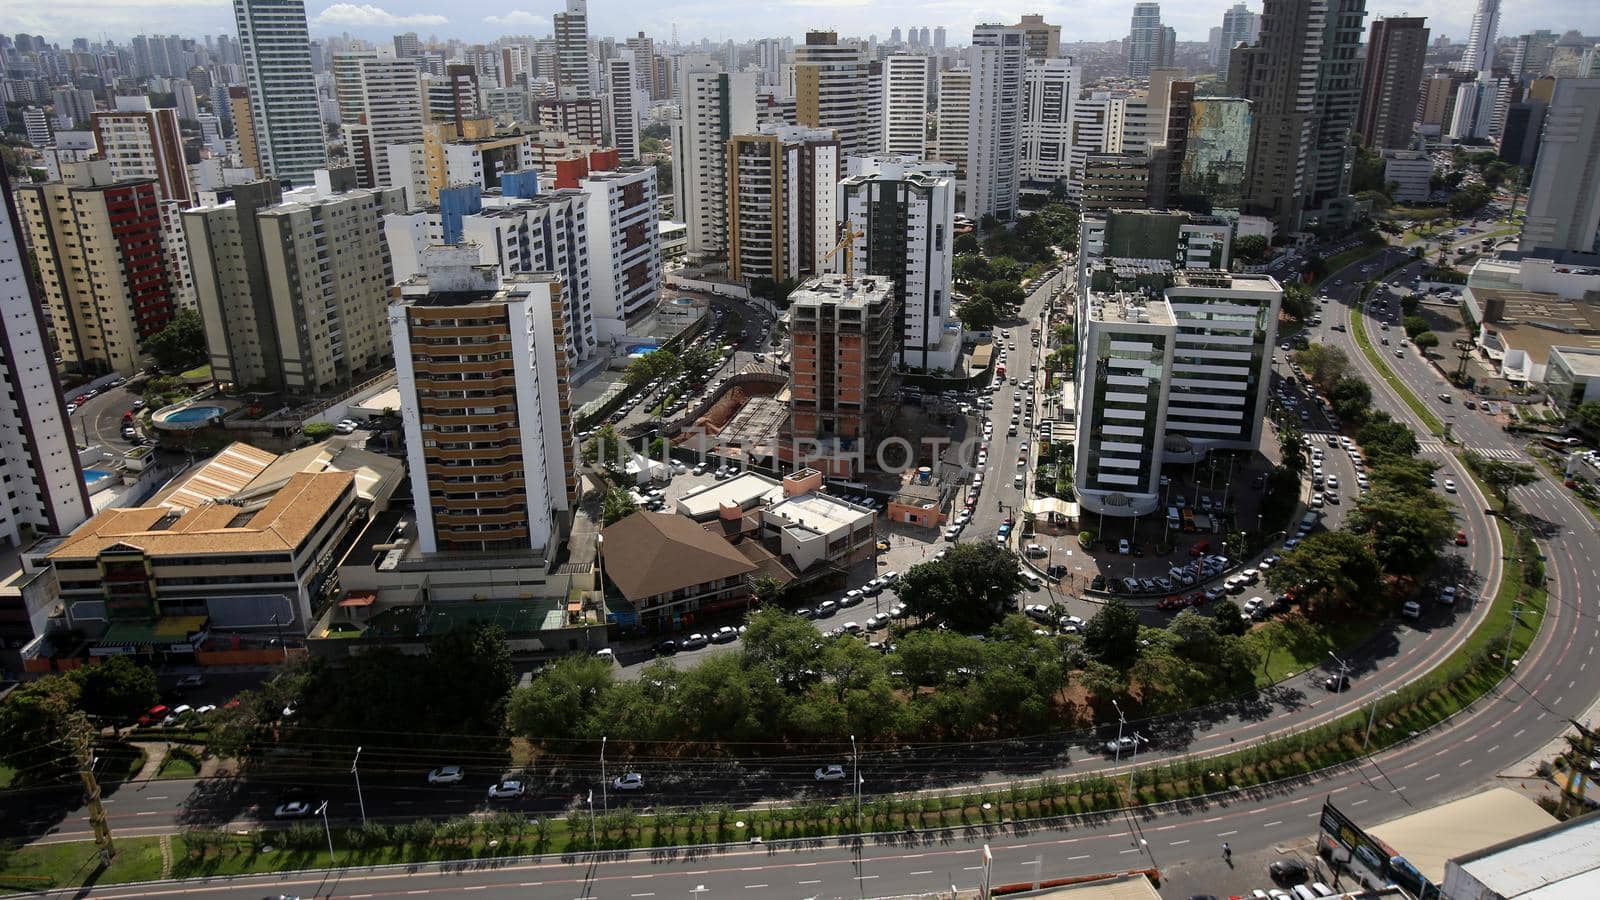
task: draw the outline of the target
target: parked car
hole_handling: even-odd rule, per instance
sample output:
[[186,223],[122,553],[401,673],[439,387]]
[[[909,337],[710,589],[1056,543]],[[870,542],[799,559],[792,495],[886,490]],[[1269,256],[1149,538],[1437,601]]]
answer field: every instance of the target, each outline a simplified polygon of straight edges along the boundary
[[315,809],[309,800],[291,800],[279,804],[274,810],[274,817],[282,819],[293,818],[301,818],[311,815]]
[[526,792],[526,786],[524,782],[518,779],[503,779],[498,781],[488,789],[488,798],[492,800],[497,799],[514,799],[523,797]]
[[644,786],[644,781],[641,774],[634,772],[628,772],[612,780],[612,788],[618,790],[641,790]]
[[839,764],[832,764],[814,770],[814,780],[821,782],[835,782],[847,780],[848,776],[843,766]]
[[714,631],[710,637],[711,641],[717,643],[726,643],[731,642],[737,639],[739,635],[737,629],[730,626],[722,626]]
[[709,642],[707,636],[702,633],[693,633],[683,639],[680,645],[681,649],[686,650],[691,650],[701,648],[707,646]]

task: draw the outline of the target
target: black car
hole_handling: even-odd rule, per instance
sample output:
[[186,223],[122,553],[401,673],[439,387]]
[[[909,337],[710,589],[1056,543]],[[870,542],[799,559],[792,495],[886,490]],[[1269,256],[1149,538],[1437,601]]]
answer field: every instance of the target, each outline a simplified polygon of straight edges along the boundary
[[671,655],[677,653],[679,649],[678,641],[669,639],[662,641],[655,645],[655,651],[657,655]]
[[1348,689],[1350,683],[1348,675],[1344,673],[1339,673],[1329,676],[1325,679],[1324,684],[1325,689],[1331,692],[1341,692]]
[[1273,880],[1281,884],[1299,884],[1309,880],[1309,871],[1306,865],[1298,859],[1280,859],[1270,864],[1269,873]]
[[1090,586],[1092,590],[1105,590],[1107,585],[1107,578],[1102,574],[1096,574],[1093,578]]
[[1064,564],[1056,564],[1048,566],[1046,574],[1053,579],[1058,580],[1067,576],[1068,570]]

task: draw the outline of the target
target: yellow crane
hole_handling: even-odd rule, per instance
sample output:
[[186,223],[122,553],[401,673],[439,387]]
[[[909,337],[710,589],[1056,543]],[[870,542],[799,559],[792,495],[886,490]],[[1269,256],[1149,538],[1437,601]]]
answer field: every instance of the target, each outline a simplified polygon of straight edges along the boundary
[[835,256],[843,252],[845,280],[847,284],[853,282],[853,244],[855,239],[865,236],[864,232],[860,232],[855,230],[853,221],[846,220],[844,231],[838,243],[826,253],[819,263],[825,263],[829,261]]

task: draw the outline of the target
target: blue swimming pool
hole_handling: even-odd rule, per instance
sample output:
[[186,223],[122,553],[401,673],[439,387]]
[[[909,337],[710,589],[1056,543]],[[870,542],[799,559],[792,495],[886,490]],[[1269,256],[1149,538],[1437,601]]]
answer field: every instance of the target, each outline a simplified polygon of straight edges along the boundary
[[645,355],[656,351],[660,349],[660,343],[636,343],[629,345],[626,349],[626,354],[630,356],[637,355]]
[[92,490],[100,486],[106,481],[115,477],[115,473],[109,471],[96,469],[85,469],[83,472],[85,484]]
[[186,408],[169,414],[164,417],[164,422],[188,424],[208,421],[221,415],[223,411],[222,407],[214,406],[199,405]]

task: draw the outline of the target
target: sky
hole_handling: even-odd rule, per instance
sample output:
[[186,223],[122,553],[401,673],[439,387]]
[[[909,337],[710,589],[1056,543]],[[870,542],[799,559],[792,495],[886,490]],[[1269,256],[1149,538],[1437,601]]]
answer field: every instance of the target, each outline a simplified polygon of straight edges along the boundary
[[[790,35],[798,39],[810,29],[835,30],[848,37],[875,34],[884,41],[893,27],[946,26],[950,45],[964,44],[974,24],[985,22],[1015,23],[1021,13],[1044,13],[1047,22],[1063,24],[1063,42],[1117,40],[1127,34],[1133,0],[1059,0],[1015,6],[998,5],[988,0],[758,0],[732,4],[723,0],[687,0],[677,3],[645,3],[611,0],[590,0],[590,35],[623,37],[641,30],[664,43],[676,23],[681,42],[707,37],[715,41]],[[375,0],[371,2],[306,1],[313,35],[349,34],[378,42],[402,31],[482,42],[507,34],[549,35],[551,13],[563,8],[562,0],[454,0]],[[124,40],[135,33],[193,35],[234,33],[231,3],[209,0],[6,0],[0,7],[0,32],[39,34],[65,45],[72,37]],[[1522,34],[1542,27],[1560,34],[1573,27],[1587,34],[1600,34],[1600,4],[1592,0],[1546,0],[1536,3],[1504,3],[1500,35]],[[1470,0],[1368,0],[1368,19],[1390,15],[1427,16],[1432,31],[1464,42],[1475,3]],[[1203,41],[1235,0],[1191,0],[1163,3],[1163,22],[1176,28],[1180,41]],[[1260,0],[1245,4],[1259,13]]]

